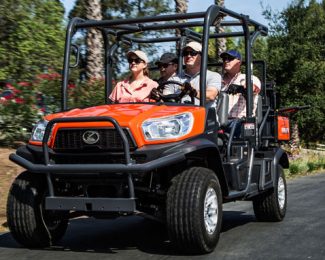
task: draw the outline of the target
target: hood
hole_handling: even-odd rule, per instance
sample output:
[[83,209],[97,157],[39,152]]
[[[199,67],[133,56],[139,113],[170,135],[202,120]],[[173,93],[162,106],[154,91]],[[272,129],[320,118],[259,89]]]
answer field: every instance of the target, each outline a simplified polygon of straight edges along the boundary
[[[102,117],[104,116],[111,117],[117,121],[122,128],[129,128],[139,146],[143,146],[146,142],[143,137],[141,126],[144,121],[150,118],[166,117],[186,112],[190,112],[194,115],[195,125],[201,127],[195,127],[196,131],[196,134],[202,133],[204,129],[205,113],[205,109],[201,107],[189,106],[173,106],[150,104],[108,104],[110,105],[105,105],[81,109],[75,109],[68,111],[54,114],[46,116],[45,119],[49,121],[56,118],[83,117]],[[111,126],[111,123],[101,122],[96,122],[94,119],[94,122],[82,123],[60,123],[58,127],[74,127],[91,128],[96,127]]]

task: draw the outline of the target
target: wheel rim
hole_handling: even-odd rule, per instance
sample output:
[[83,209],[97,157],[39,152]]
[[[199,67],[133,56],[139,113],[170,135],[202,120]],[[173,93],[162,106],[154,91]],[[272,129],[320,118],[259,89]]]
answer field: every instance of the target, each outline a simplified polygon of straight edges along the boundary
[[217,195],[214,189],[213,188],[209,188],[206,193],[205,197],[204,208],[204,219],[205,227],[208,233],[209,234],[213,234],[216,229],[218,221],[218,200]]
[[284,181],[282,177],[279,177],[278,184],[278,202],[281,209],[283,209],[285,204],[285,186]]

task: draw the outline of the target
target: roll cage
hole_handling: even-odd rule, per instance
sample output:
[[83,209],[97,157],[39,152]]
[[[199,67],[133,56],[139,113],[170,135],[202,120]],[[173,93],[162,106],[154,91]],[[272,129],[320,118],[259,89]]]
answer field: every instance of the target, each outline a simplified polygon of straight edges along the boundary
[[[69,71],[72,66],[69,63],[71,54],[70,50],[73,45],[72,40],[73,35],[80,29],[95,28],[100,30],[103,36],[105,61],[105,103],[108,103],[108,97],[112,90],[112,72],[113,56],[121,42],[131,45],[134,43],[146,43],[177,42],[180,50],[185,46],[188,40],[201,42],[202,46],[202,53],[200,77],[200,106],[205,106],[206,100],[206,93],[205,89],[206,73],[208,65],[208,45],[209,39],[235,37],[243,37],[245,44],[245,68],[247,92],[247,118],[252,117],[253,105],[253,94],[252,85],[250,80],[252,72],[250,65],[252,61],[251,48],[256,39],[259,35],[265,36],[268,32],[267,27],[249,18],[249,17],[215,5],[211,5],[205,12],[200,12],[180,14],[162,15],[138,18],[105,20],[86,20],[75,17],[69,22],[66,35],[64,62],[63,72],[61,109],[64,111],[68,109],[67,104],[68,83]],[[180,30],[180,36],[168,36],[156,38],[138,38],[131,35],[134,33],[159,30]],[[219,33],[212,33],[210,28],[219,23],[224,27],[240,27],[242,31]],[[182,68],[182,55],[180,51],[179,56],[179,73]],[[201,34],[189,28],[193,27],[198,27],[203,29]],[[115,41],[111,45],[107,36],[112,35],[115,39]],[[232,20],[220,22],[220,18],[228,17]]]

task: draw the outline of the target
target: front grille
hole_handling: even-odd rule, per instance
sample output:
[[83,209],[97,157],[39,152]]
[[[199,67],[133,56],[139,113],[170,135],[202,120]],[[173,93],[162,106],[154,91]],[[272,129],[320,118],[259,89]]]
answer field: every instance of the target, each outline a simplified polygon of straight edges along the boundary
[[[123,143],[122,139],[119,134],[115,128],[91,129],[86,129],[59,129],[56,135],[54,146],[54,151],[70,151],[68,150],[77,151],[75,150],[82,151],[123,151]],[[97,131],[99,136],[99,140],[92,144],[87,144],[83,139],[83,135],[88,131]],[[130,148],[130,150],[134,150],[136,148],[134,142],[131,138],[130,132],[126,129],[123,130],[127,137]]]
[[[56,164],[125,164],[126,162],[124,154],[122,155],[116,155],[103,153],[101,154],[95,154],[91,155],[87,153],[88,154],[79,154],[75,155],[75,154],[60,153],[52,156],[51,158],[55,163]],[[141,164],[146,162],[146,156],[144,155],[131,155],[131,159],[136,163]]]

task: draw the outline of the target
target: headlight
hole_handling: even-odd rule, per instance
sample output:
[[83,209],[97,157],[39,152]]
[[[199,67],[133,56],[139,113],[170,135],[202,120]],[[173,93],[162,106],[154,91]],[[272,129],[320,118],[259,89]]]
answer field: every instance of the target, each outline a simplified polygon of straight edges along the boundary
[[32,141],[37,141],[42,142],[44,137],[45,129],[48,123],[49,122],[45,120],[41,120],[35,125],[32,131],[31,140]]
[[155,140],[168,139],[177,138],[185,135],[192,131],[193,123],[193,115],[190,113],[185,113],[177,115],[174,116],[161,118],[149,119],[143,122],[142,127],[143,132],[146,140]]

